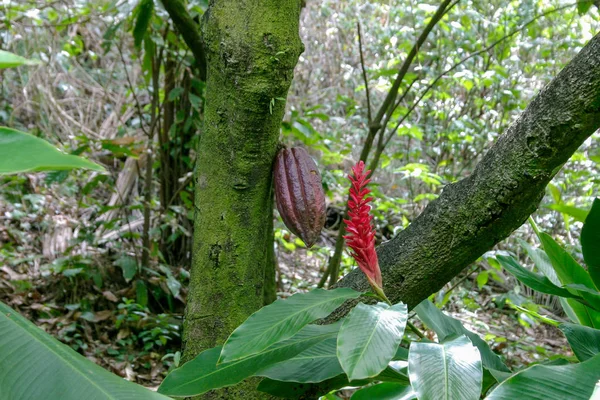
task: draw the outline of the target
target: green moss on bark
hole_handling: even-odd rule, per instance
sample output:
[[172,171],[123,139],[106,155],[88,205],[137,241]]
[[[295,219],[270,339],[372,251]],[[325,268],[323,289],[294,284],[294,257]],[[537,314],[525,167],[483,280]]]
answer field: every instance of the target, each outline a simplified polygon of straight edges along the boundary
[[[251,2],[229,0],[211,2],[202,30],[207,58],[207,78],[204,128],[199,144],[196,179],[194,252],[184,330],[184,360],[189,360],[204,350],[224,342],[232,330],[263,305],[265,297],[265,279],[274,273],[273,267],[266,271],[273,245],[272,226],[273,195],[271,191],[273,162],[277,149],[280,124],[284,111],[285,102],[271,99],[285,98],[293,75],[293,69],[303,48],[298,33],[300,5],[297,0],[278,0]],[[218,399],[256,399],[268,397],[255,391],[256,382],[248,382],[237,386],[206,394],[203,398]]]

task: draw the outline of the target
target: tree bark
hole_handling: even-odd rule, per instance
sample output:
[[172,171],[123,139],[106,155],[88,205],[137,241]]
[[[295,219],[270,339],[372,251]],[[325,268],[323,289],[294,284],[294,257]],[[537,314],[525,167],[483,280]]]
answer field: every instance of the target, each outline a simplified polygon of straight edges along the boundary
[[[393,302],[402,301],[413,307],[438,290],[467,266],[522,225],[537,208],[544,194],[546,186],[562,166],[584,141],[600,127],[600,34],[595,36],[569,64],[540,92],[514,124],[502,135],[477,166],[471,176],[445,187],[440,197],[435,200],[403,231],[377,249],[386,293]],[[365,290],[369,285],[360,270],[354,270],[342,279],[337,286]],[[345,305],[336,315],[343,315],[351,305]]]
[[[272,257],[273,238],[272,231],[273,208],[272,183],[272,164],[278,148],[280,125],[284,112],[286,96],[293,76],[293,71],[303,47],[299,35],[300,2],[296,0],[267,0],[263,1],[217,0],[212,2],[203,20],[202,31],[207,69],[204,129],[200,139],[197,160],[195,205],[196,209],[193,258],[184,327],[184,362],[193,358],[200,352],[224,342],[232,331],[267,301],[272,301],[272,293],[265,293],[265,281],[272,281],[274,269],[266,266]],[[251,381],[232,387],[207,393],[203,398],[218,399],[263,399],[267,396],[255,390],[256,382]],[[186,12],[179,0],[163,0],[168,11]],[[197,37],[185,42],[198,45]]]

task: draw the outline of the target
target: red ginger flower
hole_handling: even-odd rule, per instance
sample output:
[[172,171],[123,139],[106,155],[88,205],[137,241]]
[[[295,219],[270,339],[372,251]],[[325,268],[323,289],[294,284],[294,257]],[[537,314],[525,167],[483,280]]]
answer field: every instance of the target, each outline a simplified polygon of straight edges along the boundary
[[344,220],[347,227],[348,235],[344,236],[348,245],[352,250],[351,254],[358,264],[359,268],[363,271],[374,290],[378,293],[382,292],[382,279],[377,256],[375,249],[375,232],[372,226],[372,217],[370,213],[371,206],[368,203],[374,198],[366,197],[371,191],[365,187],[371,181],[367,178],[371,171],[364,171],[365,165],[363,161],[359,161],[352,169],[353,175],[348,176],[352,184],[350,191],[350,199],[348,202],[349,209],[348,213],[350,220]]

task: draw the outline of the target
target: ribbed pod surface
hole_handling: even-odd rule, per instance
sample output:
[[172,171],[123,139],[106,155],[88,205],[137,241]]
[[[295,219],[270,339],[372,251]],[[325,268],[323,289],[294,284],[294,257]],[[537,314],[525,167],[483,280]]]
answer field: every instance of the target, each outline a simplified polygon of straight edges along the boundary
[[324,225],[326,217],[325,198],[320,174],[316,165],[305,149],[298,147],[281,149],[276,157],[274,172],[274,184],[277,208],[285,224],[290,231],[300,237],[308,247],[312,246],[317,240]]

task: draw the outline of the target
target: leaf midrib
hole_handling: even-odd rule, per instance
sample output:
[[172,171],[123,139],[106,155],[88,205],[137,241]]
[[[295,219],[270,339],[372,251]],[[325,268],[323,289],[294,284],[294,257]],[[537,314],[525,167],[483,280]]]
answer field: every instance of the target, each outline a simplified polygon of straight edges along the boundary
[[[289,321],[292,317],[302,313],[313,308],[315,308],[324,304],[348,297],[350,294],[349,292],[348,294],[328,299],[315,304],[311,307],[307,307],[289,315],[289,317],[285,318],[279,322],[273,325],[262,334],[255,336],[255,338],[267,336],[265,335],[269,332],[272,332],[276,328],[282,325]],[[251,353],[233,358],[225,362],[234,362],[242,359],[259,353],[263,350],[269,347],[268,345]],[[283,338],[279,340],[285,340],[293,336],[294,332],[290,336]],[[222,346],[224,350],[229,340]],[[218,363],[223,363],[220,355]],[[232,334],[232,337],[235,332],[235,330]],[[248,339],[247,335],[245,339]]]

